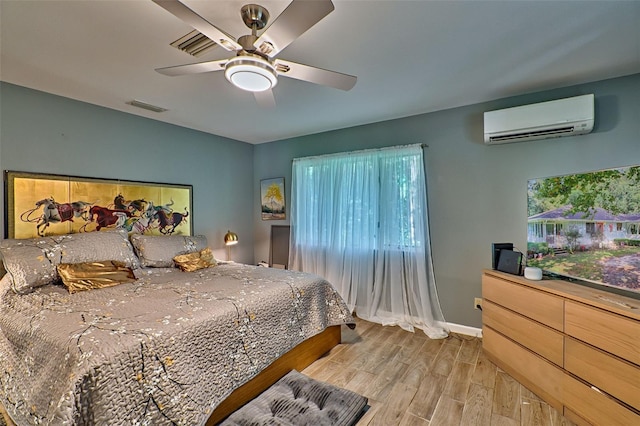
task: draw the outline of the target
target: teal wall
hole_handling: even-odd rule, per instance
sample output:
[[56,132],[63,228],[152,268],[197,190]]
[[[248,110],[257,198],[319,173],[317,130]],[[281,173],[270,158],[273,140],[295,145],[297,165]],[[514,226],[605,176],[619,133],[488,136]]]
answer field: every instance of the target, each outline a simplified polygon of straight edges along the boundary
[[[285,224],[289,221],[262,221],[259,212],[259,179],[285,176],[286,201],[290,207],[291,160],[296,157],[412,143],[426,143],[431,233],[437,285],[446,320],[458,324],[480,327],[480,312],[473,310],[473,298],[481,295],[480,270],[490,266],[490,242],[512,241],[523,250],[526,243],[526,181],[532,178],[636,164],[640,164],[640,78],[640,74],[384,122],[253,146],[248,144],[0,82],[0,168],[10,170],[192,184],[194,188],[194,231],[207,236],[217,257],[226,257],[221,239],[228,228],[239,234],[240,244],[233,248],[233,260],[250,263],[269,259],[269,233],[271,224]],[[487,147],[482,143],[483,111],[578,95],[586,93],[596,94],[596,127],[590,135]],[[0,214],[3,220],[4,202]]]
[[[481,269],[491,267],[490,243],[510,241],[522,250],[526,249],[526,187],[527,179],[622,166],[640,164],[640,74],[631,76],[570,87],[352,128],[257,145],[254,150],[254,212],[259,210],[259,179],[285,176],[286,200],[290,204],[291,160],[298,157],[403,144],[427,143],[426,155],[431,234],[436,282],[446,321],[474,327],[481,327],[481,313],[473,308],[473,298],[481,295]],[[579,95],[594,92],[596,100],[596,126],[591,134],[566,138],[489,146],[483,144],[483,112],[496,109]],[[268,260],[270,224],[284,224],[289,221],[262,221],[256,212],[255,219],[255,260]]]
[[[192,217],[195,233],[206,235],[216,257],[226,259],[226,251],[223,245],[223,236],[229,228],[239,234],[240,243],[233,247],[232,256],[235,261],[253,263],[253,205],[252,201],[253,181],[253,145],[160,122],[5,83],[0,83],[0,168],[9,170],[107,178],[193,185],[193,208]],[[5,215],[3,199],[0,214]]]

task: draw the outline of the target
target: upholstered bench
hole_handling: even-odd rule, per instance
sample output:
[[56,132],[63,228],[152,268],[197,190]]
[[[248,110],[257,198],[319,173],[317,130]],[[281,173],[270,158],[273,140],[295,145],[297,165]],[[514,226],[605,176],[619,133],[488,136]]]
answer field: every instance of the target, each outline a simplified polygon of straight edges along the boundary
[[351,426],[361,417],[367,406],[368,399],[351,391],[339,388],[332,385],[314,380],[298,372],[293,370],[257,397],[235,412],[220,425],[227,426],[289,425],[296,426],[308,425],[321,426]]

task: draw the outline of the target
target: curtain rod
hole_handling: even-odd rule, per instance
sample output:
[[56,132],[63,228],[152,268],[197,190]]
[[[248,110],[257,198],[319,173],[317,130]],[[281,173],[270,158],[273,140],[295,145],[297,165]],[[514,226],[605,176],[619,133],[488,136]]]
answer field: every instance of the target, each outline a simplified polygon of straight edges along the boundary
[[367,149],[350,151],[338,152],[327,154],[323,154],[312,156],[292,158],[292,162],[301,159],[305,159],[321,157],[327,157],[341,155],[347,155],[363,153],[370,152],[381,151],[394,149],[415,147],[419,146],[419,147],[424,149],[429,147],[427,144],[422,143],[418,144],[398,145],[377,148],[371,148]]

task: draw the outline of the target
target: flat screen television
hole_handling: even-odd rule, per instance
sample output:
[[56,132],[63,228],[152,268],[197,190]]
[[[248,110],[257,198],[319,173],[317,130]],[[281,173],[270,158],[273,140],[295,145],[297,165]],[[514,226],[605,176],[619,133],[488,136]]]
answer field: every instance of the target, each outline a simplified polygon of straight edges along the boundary
[[640,299],[640,165],[621,168],[595,171],[584,173],[534,179],[528,181],[528,212],[527,265],[541,268],[546,275],[580,281]]

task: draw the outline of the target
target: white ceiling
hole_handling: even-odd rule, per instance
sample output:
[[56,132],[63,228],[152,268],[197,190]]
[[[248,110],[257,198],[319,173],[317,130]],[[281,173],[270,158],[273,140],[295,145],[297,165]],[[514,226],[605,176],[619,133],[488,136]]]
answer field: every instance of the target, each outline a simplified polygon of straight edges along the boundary
[[[280,53],[280,58],[358,76],[356,86],[348,92],[282,77],[274,90],[276,108],[259,107],[251,94],[232,87],[220,72],[169,78],[156,72],[155,68],[229,57],[229,53],[219,47],[197,59],[168,45],[191,30],[188,26],[149,0],[0,1],[0,80],[250,143],[260,143],[450,108],[516,95],[640,72],[640,1],[397,1],[334,0],[335,10]],[[237,37],[249,32],[240,19],[239,8],[250,0],[208,1],[184,0],[186,4],[214,24]],[[133,98],[169,109],[165,113],[153,113],[125,104]],[[290,1],[259,1],[276,17]]]

